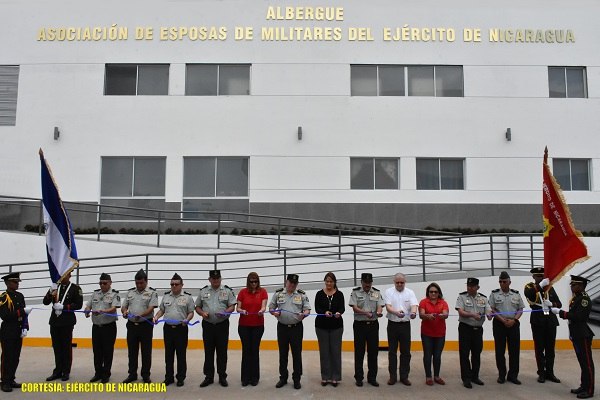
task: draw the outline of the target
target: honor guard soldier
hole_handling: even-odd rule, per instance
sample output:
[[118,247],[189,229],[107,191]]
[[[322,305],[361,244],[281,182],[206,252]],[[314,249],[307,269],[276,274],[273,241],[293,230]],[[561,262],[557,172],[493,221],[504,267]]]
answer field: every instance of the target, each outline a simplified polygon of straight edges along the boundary
[[107,383],[111,375],[111,370],[114,352],[114,347],[117,331],[116,322],[118,318],[115,313],[120,304],[120,297],[118,291],[111,288],[112,281],[110,275],[102,273],[99,281],[100,289],[96,289],[92,294],[91,299],[86,303],[85,314],[86,318],[92,317],[92,340],[94,359],[94,365],[95,373],[89,382],[98,382]]
[[[188,342],[188,323],[193,318],[194,308],[194,302],[191,294],[182,290],[183,284],[182,278],[175,272],[170,282],[171,290],[165,293],[159,306],[159,310],[153,320],[154,324],[164,315],[163,335],[165,350],[165,379],[163,383],[167,386],[175,382],[174,378],[177,378],[177,386],[183,386],[187,370],[186,353]],[[174,376],[174,363],[175,353],[177,357],[177,374]]]
[[488,303],[486,296],[478,292],[479,286],[479,279],[471,277],[467,279],[467,291],[460,293],[457,299],[455,307],[459,315],[459,324],[458,328],[459,338],[459,352],[461,373],[461,377],[464,387],[471,389],[473,383],[484,386],[484,382],[479,378],[480,364],[480,358],[483,347],[483,326],[485,315],[491,320],[491,309]]
[[581,276],[571,275],[571,280],[570,285],[573,296],[570,301],[568,311],[563,311],[556,307],[551,308],[552,313],[559,316],[563,319],[568,319],[569,333],[581,370],[581,383],[578,389],[571,389],[571,393],[577,394],[577,398],[584,399],[594,397],[595,371],[592,354],[592,341],[594,334],[587,324],[592,306],[592,302],[589,296],[584,290],[589,280]]
[[543,383],[547,380],[556,383],[560,383],[560,380],[554,374],[555,346],[558,322],[557,316],[549,312],[551,307],[561,308],[562,304],[554,288],[545,289],[549,284],[549,280],[544,278],[544,268],[540,267],[536,267],[530,270],[534,281],[527,283],[524,290],[524,294],[532,311],[530,314],[530,321],[537,365],[538,382]]
[[211,270],[209,273],[209,280],[210,284],[202,288],[196,300],[195,307],[196,312],[202,317],[202,321],[204,348],[205,360],[203,370],[205,377],[199,387],[205,387],[213,383],[215,370],[214,359],[216,353],[217,372],[220,385],[224,387],[228,386],[226,369],[227,365],[227,355],[229,332],[229,321],[230,313],[234,310],[237,303],[236,297],[232,289],[225,285],[221,285],[221,275],[219,270]]
[[130,289],[123,301],[121,310],[123,317],[128,320],[126,325],[127,329],[128,361],[128,376],[122,383],[129,383],[137,380],[138,358],[138,354],[141,347],[141,368],[140,372],[144,383],[150,383],[152,355],[153,324],[154,310],[158,305],[158,296],[156,290],[148,286],[147,276],[144,270],[140,269],[135,276],[135,287]]
[[354,350],[355,372],[354,376],[357,387],[363,386],[364,373],[363,366],[365,351],[365,347],[368,354],[367,359],[368,370],[367,377],[367,382],[374,386],[380,386],[377,381],[379,340],[379,327],[378,318],[382,316],[382,312],[384,304],[382,293],[377,289],[372,286],[373,278],[371,273],[361,273],[361,286],[354,288],[351,294],[349,304],[352,308],[354,312],[354,321],[353,325],[354,339]]
[[[524,303],[518,291],[510,288],[511,281],[509,275],[506,271],[502,271],[499,277],[500,288],[493,290],[489,297],[489,304],[494,314],[493,321],[493,333],[495,345],[495,355],[496,363],[499,375],[497,382],[501,384],[507,380],[515,384],[520,385],[521,383],[518,378],[519,368],[520,346],[520,326],[519,319],[522,315],[524,307]],[[505,352],[507,346],[509,357],[509,370],[506,369]]]
[[78,322],[74,311],[82,309],[83,303],[83,294],[81,289],[77,284],[70,282],[71,274],[71,270],[62,277],[60,282],[55,289],[51,288],[44,297],[43,304],[46,305],[53,304],[51,315],[49,320],[51,337],[55,360],[55,367],[51,375],[45,381],[52,381],[60,378],[63,381],[69,381],[72,362],[72,341],[74,325]]
[[274,294],[269,304],[270,313],[277,318],[278,322],[277,327],[277,336],[279,352],[279,371],[280,377],[275,388],[280,388],[287,384],[289,374],[288,369],[288,353],[291,348],[293,363],[293,370],[292,377],[295,389],[301,389],[302,363],[302,355],[303,325],[302,321],[310,312],[310,305],[309,300],[304,291],[297,289],[299,278],[297,274],[289,274],[286,280],[285,287],[277,290]]
[[1,390],[5,392],[12,392],[13,388],[21,388],[21,384],[15,382],[15,375],[19,362],[23,339],[27,334],[29,328],[27,315],[31,309],[25,307],[25,300],[23,295],[18,291],[20,279],[20,273],[15,272],[2,277],[6,285],[6,291],[0,294],[0,318],[2,322],[0,329],[0,340],[2,352],[0,364],[1,378]]

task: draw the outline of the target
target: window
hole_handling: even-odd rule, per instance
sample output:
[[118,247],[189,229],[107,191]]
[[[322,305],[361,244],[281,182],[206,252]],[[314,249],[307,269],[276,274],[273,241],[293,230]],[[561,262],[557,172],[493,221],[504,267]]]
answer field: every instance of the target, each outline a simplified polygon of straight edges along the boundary
[[424,66],[382,65],[351,65],[351,96],[424,96],[447,97],[464,97],[463,82],[463,66]]
[[361,189],[365,190],[382,189],[392,189],[397,190],[399,187],[399,160],[396,158],[351,158],[351,189]]
[[[101,204],[158,209],[164,209],[166,166],[166,157],[102,157],[101,176]],[[132,219],[117,216],[103,215],[102,219]],[[110,212],[118,212],[111,209]]]
[[450,159],[428,158],[419,158],[416,160],[417,186],[417,190],[464,190],[464,175],[463,171],[464,159]]
[[188,96],[209,96],[232,95],[250,95],[250,65],[220,64],[186,64],[186,79],[185,94]]
[[16,113],[18,89],[19,66],[12,66],[0,65],[0,126],[16,126]]
[[585,159],[561,159],[553,158],[553,174],[563,190],[570,191],[579,190],[586,191],[590,191],[589,170],[589,160]]
[[549,93],[549,98],[587,98],[587,90],[586,67],[548,67]]
[[248,188],[248,157],[184,157],[183,197],[182,210],[186,212],[182,218],[187,219],[194,219],[207,220],[216,219],[216,216],[204,213],[208,211],[224,211],[248,213],[249,209]]
[[105,95],[168,95],[169,73],[169,64],[106,64],[105,69]]

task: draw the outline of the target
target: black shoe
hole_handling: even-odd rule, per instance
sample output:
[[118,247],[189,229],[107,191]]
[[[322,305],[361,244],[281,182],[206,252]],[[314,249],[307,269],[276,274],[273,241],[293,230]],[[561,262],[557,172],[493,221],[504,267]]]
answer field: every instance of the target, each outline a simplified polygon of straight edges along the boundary
[[45,381],[53,381],[58,379],[61,378],[61,375],[56,373],[52,373],[52,375],[51,375],[45,379],[47,380]]
[[249,385],[249,382],[247,381],[242,381],[242,386],[245,387]]
[[251,386],[257,386],[259,381],[257,380],[251,380],[250,383]]
[[546,379],[552,382],[556,383],[560,383],[561,381],[553,374],[547,374],[546,377]]
[[133,382],[137,380],[137,376],[129,375],[122,383],[126,384],[129,383]]
[[106,377],[101,379],[101,383],[106,384],[104,383],[108,383],[110,379],[109,377]]
[[22,388],[22,384],[20,383],[18,383],[14,381],[10,383],[11,388]]
[[321,381],[321,386],[325,387],[326,386],[327,386],[329,382],[325,381]]
[[70,375],[67,373],[66,373],[62,375],[61,380],[62,381],[68,381],[70,379]]
[[298,381],[294,381],[293,387],[295,388],[293,389],[299,389],[301,388],[301,384],[299,380]]
[[506,380],[504,377],[498,377],[497,382],[497,383],[502,384],[504,384]]
[[407,386],[411,386],[411,384],[412,384],[408,378],[402,378],[401,377],[400,382]]
[[176,384],[177,387],[180,387],[184,386],[184,381],[182,380],[178,380]]
[[275,387],[278,388],[280,388],[286,385],[288,381],[281,379],[276,383]]
[[91,382],[96,382],[101,380],[102,379],[99,375],[95,375],[88,381]]
[[167,378],[169,379],[165,379],[163,382],[166,386],[170,386],[169,385],[174,383],[174,379],[172,378]]
[[582,393],[577,394],[577,398],[582,399],[590,398],[594,396],[595,395],[588,393],[584,392],[580,392]]
[[485,385],[484,384],[484,382],[478,378],[473,378],[475,379],[471,379],[471,382],[481,386]]
[[541,375],[539,375],[537,381],[537,382],[542,383],[544,383],[546,380],[545,376]]
[[473,387],[471,383],[472,382],[467,381],[463,381],[463,385],[465,388],[472,389]]
[[362,387],[363,385],[363,381],[356,381],[355,383],[357,387]]
[[379,387],[380,386],[378,382],[375,380],[368,380],[368,383],[371,385],[375,387]]
[[223,387],[228,387],[228,380],[227,382],[226,378],[219,378],[219,384]]
[[508,381],[512,383],[517,385],[521,385],[522,384],[520,380],[517,379],[519,378],[509,378]]
[[579,394],[585,392],[585,391],[586,390],[581,387],[580,387],[576,389],[572,389],[569,391],[573,394]]
[[2,384],[0,388],[3,392],[12,392],[13,390],[13,389],[10,384]]
[[151,379],[149,378],[143,378],[143,383],[148,383],[146,384],[152,383]]
[[205,377],[205,378],[200,385],[200,387],[206,387],[214,383],[214,379],[212,378]]

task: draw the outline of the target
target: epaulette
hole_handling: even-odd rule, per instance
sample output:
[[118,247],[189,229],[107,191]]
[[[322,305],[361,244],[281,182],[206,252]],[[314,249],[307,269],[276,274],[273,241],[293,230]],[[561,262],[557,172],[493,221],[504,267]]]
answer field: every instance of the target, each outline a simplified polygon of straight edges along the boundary
[[191,296],[191,293],[184,291],[184,294],[186,294],[190,296]]
[[94,292],[100,292],[101,290],[102,289],[98,289],[94,290]]
[[281,292],[285,289],[283,288],[279,288],[281,289],[276,290],[276,292]]
[[374,287],[370,288],[375,291],[378,291],[379,293],[380,290]]
[[208,287],[208,285],[206,285],[199,290],[202,290]]
[[226,285],[222,285],[227,289],[233,290],[228,286]]
[[519,291],[514,289],[510,289],[511,292],[516,293],[517,293],[518,295]]
[[357,287],[352,290],[355,291],[361,290],[361,287]]
[[478,292],[479,295],[485,298],[486,298],[488,297],[483,294]]
[[530,283],[527,283],[525,287],[526,287],[530,288],[535,286],[536,285],[532,282],[528,282]]
[[169,291],[167,291],[163,294],[166,295],[167,295],[171,293],[170,289]]
[[119,291],[114,289],[112,289],[112,292],[119,293]]
[[136,287],[135,287],[128,289],[128,291],[132,291],[136,290]]
[[7,293],[6,291],[1,293],[0,292],[0,297],[4,297]]
[[498,288],[493,290],[492,289],[492,293],[496,293],[500,291],[500,289]]
[[463,295],[469,293],[466,291],[459,293],[459,295]]
[[303,290],[299,289],[296,291],[301,294],[305,294],[305,292]]
[[146,287],[149,289],[153,291],[155,291],[157,290],[151,287]]

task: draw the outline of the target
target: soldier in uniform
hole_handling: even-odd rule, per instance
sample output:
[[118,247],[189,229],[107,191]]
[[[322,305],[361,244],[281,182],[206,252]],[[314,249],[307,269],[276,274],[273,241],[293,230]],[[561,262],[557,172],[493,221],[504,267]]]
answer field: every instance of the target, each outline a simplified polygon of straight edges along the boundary
[[118,318],[115,313],[120,304],[120,297],[118,291],[111,288],[112,281],[110,275],[102,273],[99,281],[100,289],[96,289],[93,293],[91,299],[86,303],[85,314],[86,318],[92,317],[92,342],[94,358],[94,365],[95,373],[89,382],[98,382],[107,383],[111,375],[111,370],[114,352],[114,347],[117,331],[116,322]]
[[230,313],[234,310],[237,303],[236,297],[232,289],[225,285],[221,285],[221,275],[219,270],[213,270],[209,271],[209,284],[201,289],[195,303],[195,310],[202,317],[202,321],[204,348],[205,360],[203,370],[205,377],[199,387],[205,387],[213,383],[215,370],[214,357],[216,352],[217,373],[219,377],[219,382],[221,386],[226,387],[228,386],[226,369],[227,365],[227,354],[229,334],[229,321]]
[[483,324],[486,316],[491,319],[491,309],[488,303],[486,296],[478,292],[479,286],[479,279],[471,277],[467,279],[467,291],[460,293],[457,299],[455,307],[459,315],[459,352],[461,373],[461,377],[464,387],[471,389],[473,383],[484,386],[484,382],[479,378],[480,362],[480,357],[483,347]]
[[288,376],[288,353],[291,348],[293,363],[293,372],[292,377],[295,389],[301,389],[302,363],[301,353],[302,351],[303,329],[302,321],[310,312],[310,305],[309,300],[304,291],[297,289],[299,277],[295,274],[289,274],[286,280],[285,287],[277,290],[274,294],[269,304],[270,313],[277,318],[278,322],[277,327],[277,336],[279,352],[279,371],[280,377],[275,388],[280,388],[287,384]]
[[[499,375],[497,382],[501,384],[507,380],[515,384],[520,385],[521,383],[518,378],[519,368],[520,344],[520,324],[519,319],[522,315],[524,307],[524,303],[518,291],[510,288],[511,281],[509,275],[506,271],[502,271],[499,277],[500,288],[493,290],[489,297],[489,304],[494,314],[493,321],[493,333],[495,345],[495,353],[496,363]],[[508,345],[509,363],[508,373],[506,368],[505,351]]]
[[571,280],[570,285],[573,296],[570,301],[568,311],[563,311],[556,307],[550,308],[553,314],[557,314],[563,319],[568,320],[570,337],[581,369],[581,385],[576,389],[572,389],[570,393],[577,394],[577,398],[586,399],[594,396],[595,371],[592,354],[592,341],[594,334],[587,324],[592,306],[592,302],[589,296],[584,290],[589,280],[581,276],[571,275]]
[[547,380],[553,382],[560,383],[560,380],[554,374],[555,346],[558,322],[557,316],[549,312],[551,307],[561,308],[562,304],[554,288],[544,289],[549,284],[544,281],[544,268],[540,267],[536,267],[530,270],[534,281],[527,283],[524,290],[524,294],[532,311],[530,315],[530,321],[535,350],[536,361],[537,365],[538,382],[543,383]]
[[20,273],[14,272],[2,277],[6,285],[7,290],[0,295],[0,319],[2,319],[2,324],[0,328],[0,341],[2,352],[0,368],[1,374],[1,390],[5,392],[12,392],[13,388],[21,388],[21,384],[15,382],[15,375],[19,362],[23,339],[27,334],[29,328],[27,315],[31,309],[25,307],[25,300],[23,295],[18,291],[20,279]]
[[74,326],[77,321],[74,311],[81,309],[83,305],[83,294],[81,289],[77,284],[70,282],[71,272],[67,272],[62,278],[56,289],[52,288],[48,291],[43,300],[44,305],[53,304],[51,315],[49,320],[51,337],[55,360],[55,367],[51,375],[45,381],[52,381],[60,378],[63,381],[69,381],[72,362],[72,339]]
[[383,307],[385,303],[382,295],[380,291],[372,286],[373,278],[371,273],[361,273],[361,286],[354,288],[351,294],[349,304],[352,308],[354,312],[354,321],[353,325],[354,337],[354,349],[355,371],[354,378],[358,387],[363,386],[364,372],[363,367],[363,363],[365,352],[365,346],[368,353],[368,364],[367,382],[373,386],[379,386],[377,380],[378,364],[377,360],[379,347],[379,328],[378,317],[382,316]]
[[130,289],[123,301],[121,311],[124,318],[128,319],[127,326],[128,364],[128,376],[122,383],[129,383],[137,380],[138,358],[138,354],[141,346],[141,368],[140,372],[144,383],[150,383],[152,355],[153,324],[154,310],[158,305],[158,296],[156,290],[147,286],[148,281],[147,276],[144,270],[140,269],[135,276],[135,287]]
[[[165,379],[163,383],[167,386],[175,382],[174,378],[177,378],[177,386],[183,386],[187,370],[186,353],[188,342],[188,323],[193,318],[194,312],[194,302],[191,294],[182,290],[183,284],[182,278],[175,272],[170,282],[171,290],[165,293],[159,306],[159,310],[153,320],[155,324],[164,315],[163,335],[165,350]],[[177,356],[177,375],[174,374],[174,363],[175,353]]]

